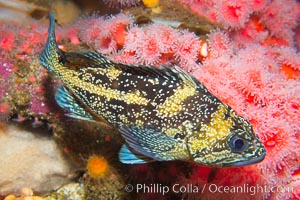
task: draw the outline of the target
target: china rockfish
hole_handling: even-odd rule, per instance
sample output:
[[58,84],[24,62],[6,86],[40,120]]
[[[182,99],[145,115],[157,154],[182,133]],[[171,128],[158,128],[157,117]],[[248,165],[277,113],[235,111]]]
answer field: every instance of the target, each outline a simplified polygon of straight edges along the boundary
[[203,165],[222,167],[223,166],[241,166],[259,162],[264,159],[266,151],[263,145],[255,135],[249,122],[244,118],[237,115],[233,109],[223,103],[208,91],[201,83],[178,67],[133,66],[114,62],[95,52],[64,52],[57,47],[54,28],[55,24],[53,12],[51,13],[48,40],[45,48],[40,56],[41,64],[47,69],[61,79],[64,85],[59,88],[56,94],[56,101],[62,107],[70,111],[69,116],[79,119],[93,121],[104,120],[118,128],[126,143],[118,154],[122,163],[143,163],[153,161],[163,161],[178,160],[191,161]]

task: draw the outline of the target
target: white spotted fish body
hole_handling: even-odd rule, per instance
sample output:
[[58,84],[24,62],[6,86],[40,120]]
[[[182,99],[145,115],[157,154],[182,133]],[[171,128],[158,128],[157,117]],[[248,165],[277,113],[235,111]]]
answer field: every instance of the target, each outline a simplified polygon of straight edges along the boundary
[[179,160],[192,161],[202,165],[215,166],[241,166],[256,163],[262,160],[266,153],[264,146],[254,134],[250,123],[242,117],[237,115],[230,107],[224,104],[213,95],[199,82],[178,67],[171,68],[164,66],[159,68],[151,66],[135,66],[112,62],[96,52],[65,52],[58,49],[55,41],[54,24],[54,16],[50,13],[50,23],[48,40],[45,48],[40,57],[42,65],[61,79],[64,85],[57,90],[56,100],[60,106],[70,111],[69,116],[79,119],[92,121],[103,120],[117,127],[126,141],[119,154],[121,162],[128,163],[142,163],[154,161],[162,161]]

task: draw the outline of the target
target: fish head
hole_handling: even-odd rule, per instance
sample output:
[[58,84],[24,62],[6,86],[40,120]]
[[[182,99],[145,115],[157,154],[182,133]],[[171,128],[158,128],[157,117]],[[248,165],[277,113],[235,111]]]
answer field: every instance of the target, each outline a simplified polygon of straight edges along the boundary
[[238,117],[239,121],[237,126],[233,126],[230,135],[226,139],[224,145],[229,151],[228,156],[221,161],[218,165],[225,167],[233,167],[244,166],[257,163],[262,161],[266,154],[266,150],[263,144],[255,134],[253,130],[252,125],[245,119],[241,117]]
[[199,164],[214,167],[230,167],[243,166],[257,163],[263,160],[266,154],[266,149],[254,132],[251,124],[244,118],[238,115],[229,107],[225,105],[221,105],[218,110],[213,116],[209,124],[205,124],[201,126],[198,131],[188,138],[188,146],[192,160]]

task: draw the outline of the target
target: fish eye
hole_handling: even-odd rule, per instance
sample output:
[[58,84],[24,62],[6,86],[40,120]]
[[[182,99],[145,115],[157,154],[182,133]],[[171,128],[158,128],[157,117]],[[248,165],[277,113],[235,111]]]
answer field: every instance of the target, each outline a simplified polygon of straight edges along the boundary
[[229,145],[232,150],[236,152],[242,152],[246,150],[249,146],[247,141],[243,138],[239,136],[234,136],[236,137],[232,137],[229,142]]

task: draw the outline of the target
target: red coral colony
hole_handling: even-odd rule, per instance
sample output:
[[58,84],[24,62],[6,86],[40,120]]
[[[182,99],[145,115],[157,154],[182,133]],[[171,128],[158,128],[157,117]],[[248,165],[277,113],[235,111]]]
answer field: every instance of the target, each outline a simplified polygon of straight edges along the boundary
[[[157,181],[172,185],[176,183],[187,186],[191,184],[205,190],[196,193],[181,192],[182,198],[195,199],[300,199],[300,52],[300,3],[296,0],[178,0],[195,15],[204,17],[221,27],[212,30],[205,41],[189,30],[177,29],[168,25],[153,23],[138,25],[130,14],[121,14],[105,17],[95,15],[79,19],[73,25],[57,28],[57,38],[61,48],[66,48],[67,44],[77,46],[86,45],[114,61],[129,64],[155,65],[155,66],[176,64],[191,74],[207,87],[209,91],[234,109],[237,113],[250,121],[255,131],[267,149],[267,156],[261,163],[243,167],[217,169],[212,179],[207,182],[212,169],[192,164],[185,164],[189,169],[189,173],[182,173],[183,167],[178,167],[177,163],[162,164],[162,169],[156,165],[148,164],[137,166],[129,166],[129,173],[133,182]],[[38,62],[38,56],[45,44],[47,36],[47,23],[41,26],[34,22],[30,25],[7,24],[0,22],[0,52],[1,56],[0,67],[0,120],[9,118],[9,115],[24,107],[34,116],[43,115],[53,112],[60,116],[50,106],[46,92],[51,93],[45,87],[44,82],[48,80],[47,72],[41,67],[33,68]],[[15,96],[23,96],[23,104],[9,100]],[[117,4],[132,5],[137,1],[117,1]],[[247,187],[241,192],[231,190],[239,187]],[[208,53],[202,53],[204,43]],[[50,80],[54,84],[60,84],[55,80]],[[20,120],[22,114],[17,113]],[[145,198],[154,196],[149,194]]]

